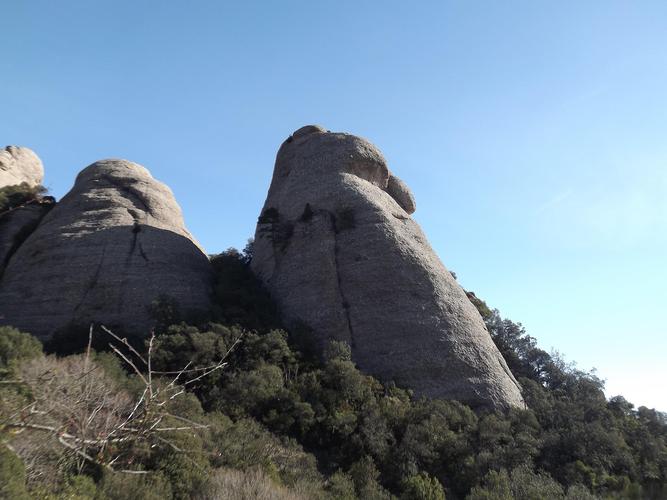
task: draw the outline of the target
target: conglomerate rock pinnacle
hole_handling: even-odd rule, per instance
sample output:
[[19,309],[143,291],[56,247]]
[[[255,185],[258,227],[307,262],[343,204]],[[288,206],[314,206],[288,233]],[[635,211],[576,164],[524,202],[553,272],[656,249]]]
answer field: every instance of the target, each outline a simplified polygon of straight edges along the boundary
[[152,178],[148,170],[137,164],[123,160],[103,160],[90,165],[79,174],[71,191],[50,211],[10,258],[0,282],[0,323],[14,326],[43,338],[48,338],[58,331],[86,326],[93,322],[145,335],[153,323],[148,309],[153,302],[166,295],[175,300],[183,310],[209,309],[212,284],[212,272],[208,258],[185,227],[181,211],[169,187]]
[[524,406],[519,386],[492,340],[479,313],[430,246],[423,232],[410,215],[417,208],[409,188],[390,172],[381,152],[366,140],[349,134],[330,132],[319,126],[307,126],[296,131],[280,147],[269,192],[257,225],[252,263],[252,268],[268,288],[288,327],[309,327],[322,348],[330,340],[346,341],[351,346],[353,359],[362,370],[413,389],[419,395],[460,400],[472,405],[499,409]]

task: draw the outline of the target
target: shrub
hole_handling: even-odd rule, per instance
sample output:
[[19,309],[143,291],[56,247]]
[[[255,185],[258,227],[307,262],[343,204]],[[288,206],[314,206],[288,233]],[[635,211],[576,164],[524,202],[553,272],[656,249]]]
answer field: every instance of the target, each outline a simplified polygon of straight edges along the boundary
[[20,363],[32,359],[42,354],[42,345],[35,337],[11,327],[4,326],[0,326],[0,375],[16,366]]
[[143,475],[126,474],[120,473],[108,472],[104,474],[98,488],[98,496],[99,500],[125,500],[130,499],[153,500],[162,500],[172,498],[172,493],[170,484],[167,480],[164,475],[159,472]]
[[266,500],[305,500],[312,497],[299,494],[275,483],[269,476],[260,469],[252,468],[245,471],[226,469],[218,469],[211,474],[204,493],[201,498],[214,498],[218,500],[243,500],[247,499]]
[[338,471],[329,478],[327,489],[332,498],[343,500],[356,500],[357,498],[354,482],[349,475],[342,472],[342,471]]
[[26,479],[25,468],[21,460],[0,441],[0,499],[27,500],[30,498],[26,489]]
[[0,213],[10,209],[15,208],[28,202],[40,199],[47,189],[42,186],[31,186],[25,182],[18,185],[7,186],[0,188]]

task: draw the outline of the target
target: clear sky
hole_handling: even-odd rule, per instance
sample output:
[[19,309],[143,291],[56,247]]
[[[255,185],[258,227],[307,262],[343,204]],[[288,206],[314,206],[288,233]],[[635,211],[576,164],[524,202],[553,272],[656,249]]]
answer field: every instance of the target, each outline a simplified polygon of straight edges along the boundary
[[68,191],[78,171],[95,160],[119,156],[142,164],[174,190],[190,229],[211,254],[244,243],[252,233],[269,184],[277,147],[293,130],[310,122],[367,137],[382,149],[392,169],[410,185],[417,197],[417,217],[445,264],[458,274],[460,282],[509,318],[523,323],[544,349],[554,348],[584,369],[597,368],[611,395],[622,394],[636,404],[667,410],[667,308],[667,1],[399,1],[273,2],[78,0],[0,0],[0,143],[32,147],[45,162],[46,184],[58,198]]

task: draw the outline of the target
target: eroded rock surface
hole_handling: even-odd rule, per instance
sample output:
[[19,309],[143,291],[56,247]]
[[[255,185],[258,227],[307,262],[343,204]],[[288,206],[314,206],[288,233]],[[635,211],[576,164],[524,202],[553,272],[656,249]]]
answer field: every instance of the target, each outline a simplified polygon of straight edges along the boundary
[[475,406],[484,406],[498,409],[524,405],[519,386],[490,337],[479,314],[464,292],[438,258],[418,225],[409,215],[415,210],[414,198],[405,184],[390,173],[382,154],[369,142],[353,135],[329,132],[318,126],[309,126],[298,130],[284,142],[278,153],[272,182],[257,227],[252,268],[269,289],[288,326],[307,325],[322,346],[332,338],[350,343],[354,360],[362,370],[413,389],[420,395],[460,400]]
[[20,246],[36,228],[41,220],[51,209],[54,205],[50,202],[44,202],[36,201],[20,207],[0,213],[0,278],[12,255],[17,251]]
[[7,186],[18,185],[24,182],[31,186],[37,186],[42,183],[44,175],[44,171],[42,163],[38,156],[31,150],[24,147],[12,146],[8,146],[0,150],[0,188]]
[[153,323],[147,307],[160,296],[167,295],[176,300],[183,310],[208,309],[212,283],[212,271],[207,257],[185,227],[181,211],[170,189],[154,179],[144,167],[125,160],[103,160],[90,165],[79,174],[73,188],[42,220],[37,228],[11,257],[0,282],[0,324],[10,324],[46,339],[58,330],[86,325],[94,322],[128,331],[146,334]]

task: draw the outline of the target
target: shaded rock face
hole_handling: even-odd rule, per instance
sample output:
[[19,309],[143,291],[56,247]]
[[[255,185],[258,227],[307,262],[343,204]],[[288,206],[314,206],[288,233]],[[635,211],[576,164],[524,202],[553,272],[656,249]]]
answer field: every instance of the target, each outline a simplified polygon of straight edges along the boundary
[[293,327],[303,323],[310,328],[321,346],[332,339],[349,342],[354,360],[362,370],[413,389],[418,395],[459,400],[472,405],[499,409],[525,406],[517,383],[489,335],[481,317],[462,289],[437,257],[417,223],[409,216],[415,209],[414,198],[405,184],[390,173],[382,154],[366,140],[347,134],[326,132],[322,127],[310,126],[296,131],[280,148],[269,193],[257,226],[252,267],[275,299],[287,325]]
[[15,209],[0,213],[0,278],[11,257],[37,226],[41,220],[53,207],[53,203],[37,201]]
[[45,339],[60,329],[97,323],[135,333],[146,334],[153,323],[147,307],[163,294],[177,300],[182,310],[209,309],[212,283],[212,271],[207,257],[185,227],[181,211],[168,187],[153,179],[145,167],[123,160],[106,160],[92,164],[79,174],[73,188],[42,220],[37,228],[11,257],[0,282],[0,324],[10,324]]
[[42,163],[38,156],[31,150],[24,147],[12,146],[8,146],[0,150],[0,188],[7,186],[18,185],[24,182],[32,186],[36,186],[42,183],[44,175],[44,171]]

